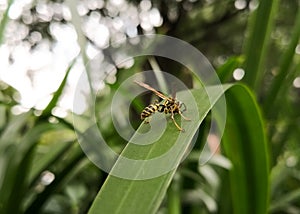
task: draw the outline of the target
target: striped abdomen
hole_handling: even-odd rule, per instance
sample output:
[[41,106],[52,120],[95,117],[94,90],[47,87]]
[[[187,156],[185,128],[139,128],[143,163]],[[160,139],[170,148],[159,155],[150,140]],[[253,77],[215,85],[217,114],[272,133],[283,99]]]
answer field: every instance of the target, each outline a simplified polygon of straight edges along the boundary
[[161,104],[157,103],[155,104],[151,104],[144,109],[141,114],[141,119],[143,120],[148,117],[150,116],[157,111],[162,112],[164,111],[164,108],[165,106]]

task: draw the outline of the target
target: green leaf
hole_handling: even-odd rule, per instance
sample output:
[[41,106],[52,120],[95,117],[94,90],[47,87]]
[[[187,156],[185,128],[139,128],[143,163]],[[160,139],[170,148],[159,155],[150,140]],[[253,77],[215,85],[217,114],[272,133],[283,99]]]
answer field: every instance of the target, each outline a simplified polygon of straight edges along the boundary
[[64,165],[62,169],[59,173],[57,173],[53,182],[49,185],[45,187],[44,191],[38,194],[37,195],[35,199],[29,203],[29,204],[25,209],[24,213],[27,214],[36,213],[40,213],[42,208],[46,205],[45,204],[53,194],[62,188],[70,179],[76,175],[83,169],[85,165],[89,163],[85,157],[85,156],[81,149],[79,145],[75,145],[70,148],[70,150],[71,150],[69,160],[65,161]]
[[[120,212],[125,213],[151,213],[158,208],[171,181],[174,174],[175,170],[171,170],[171,171],[155,178],[144,180],[130,180],[117,177],[110,175],[98,195],[89,212],[91,214],[96,213],[100,210],[104,213],[116,213]],[[175,157],[174,162],[181,160],[187,149],[201,122],[205,117],[209,111],[211,106],[204,90],[194,90],[192,93],[198,105],[195,110],[188,109],[186,117],[197,118],[197,114],[192,116],[188,114],[196,113],[199,114],[198,120],[187,121],[183,123],[183,127],[188,131],[180,133],[171,120],[169,120],[165,131],[158,141],[152,144],[139,146],[130,142],[123,151],[121,156],[136,160],[140,159],[144,160],[159,156],[170,149],[177,140],[182,148],[180,153]],[[188,106],[193,106],[193,101],[183,99],[187,96],[188,92],[180,92],[176,95]],[[144,169],[139,169],[132,166],[129,173],[134,173],[132,177],[138,177],[144,174]],[[154,117],[152,126],[155,127],[161,122],[163,118]],[[115,171],[123,167],[122,161],[117,161],[114,167]],[[147,130],[149,126],[148,124],[142,124],[138,130],[138,132]],[[144,144],[151,143],[151,137],[150,136],[143,138]],[[212,99],[212,103],[216,102],[220,95],[215,93]],[[131,142],[136,141],[137,136],[135,134],[131,140]],[[209,89],[214,91],[214,86]],[[113,196],[114,200],[110,200]]]
[[74,142],[75,141],[66,141],[66,143],[63,139],[61,142],[55,142],[51,143],[47,149],[47,153],[42,156],[37,158],[34,166],[31,170],[29,176],[29,180],[31,184],[32,184],[37,181],[37,180],[43,171],[49,168],[50,168],[50,166],[59,161],[61,161],[62,158],[65,153],[70,150],[70,148]]
[[276,200],[275,202],[271,204],[270,208],[270,212],[282,212],[286,211],[289,206],[291,206],[292,203],[295,202],[299,201],[300,197],[300,188],[290,191],[284,195],[277,199]]
[[171,183],[167,193],[168,205],[168,212],[174,214],[180,214],[180,205],[181,203],[180,198],[181,193],[180,188],[181,190],[181,179],[180,175],[175,175],[172,182]]
[[266,57],[272,28],[275,20],[275,16],[279,5],[279,0],[260,0],[259,5],[257,9],[254,13],[249,25],[249,31],[250,37],[246,40],[245,61],[244,67],[245,71],[245,76],[243,80],[252,88],[256,90],[261,87],[261,83],[264,73],[264,64]]
[[[286,95],[286,92],[291,84],[290,82],[290,84],[286,81],[287,79],[287,75],[289,74],[290,68],[292,64],[295,53],[296,46],[297,46],[299,41],[300,35],[300,9],[298,9],[297,16],[295,20],[295,24],[294,29],[292,32],[291,40],[286,50],[283,54],[280,60],[279,70],[273,81],[271,83],[270,88],[267,95],[265,100],[264,101],[264,110],[267,115],[268,116],[273,118],[274,120],[274,115],[275,117],[278,111],[277,107],[276,109],[276,114],[274,114],[274,110],[273,106],[276,101],[279,97],[279,93],[281,90],[285,90],[284,91],[280,93]],[[290,81],[293,81],[294,78],[291,78]],[[281,102],[281,98],[279,102]],[[281,106],[280,104],[279,107]]]
[[223,146],[227,155],[232,162],[233,168],[230,172],[230,188],[231,188],[234,213],[244,213],[242,214],[253,213],[260,214],[267,213],[269,184],[268,161],[268,152],[266,141],[266,136],[262,119],[259,109],[255,101],[254,95],[245,87],[240,85],[236,85],[229,90],[226,98],[228,106],[227,122],[225,132],[223,138]]
[[4,33],[7,22],[9,17],[8,16],[8,12],[10,8],[10,7],[14,1],[15,0],[9,0],[8,2],[8,6],[1,18],[3,19],[1,19],[0,28],[0,46],[3,43]]
[[222,83],[223,82],[227,82],[232,79],[233,75],[233,71],[237,68],[243,63],[244,59],[244,57],[240,56],[235,56],[231,57],[221,66],[217,69],[218,76]]
[[25,113],[27,114],[15,115],[17,116],[12,116],[11,120],[8,122],[4,128],[3,132],[0,133],[1,134],[0,139],[0,151],[3,151],[5,148],[7,146],[13,142],[15,143],[18,136],[19,137],[21,135],[22,129],[26,129],[27,128],[23,128],[28,124],[30,113]]
[[[32,128],[23,136],[17,136],[19,135],[12,136],[11,135],[13,132],[11,130],[7,131],[5,135],[2,135],[1,142],[2,144],[0,149],[2,162],[2,184],[0,190],[0,213],[21,213],[21,206],[29,184],[28,176],[30,169],[33,155],[36,144],[40,137],[42,133],[48,130],[56,128],[56,126],[48,124],[41,124]],[[28,114],[24,114],[16,117],[17,121],[11,121],[10,129],[13,128],[16,123],[20,123],[16,125],[22,125],[19,121],[25,123],[28,118]],[[11,137],[7,143],[5,143],[5,138],[9,136]]]
[[41,117],[42,118],[50,116],[51,114],[52,109],[56,106],[59,99],[62,93],[67,81],[67,78],[73,66],[76,61],[76,57],[71,63],[67,69],[65,76],[61,83],[59,87],[55,92],[51,100],[47,106],[43,111]]
[[[238,178],[242,181],[232,185],[233,190],[238,194],[234,196],[233,206],[237,214],[241,210],[248,210],[257,211],[251,213],[263,213],[266,209],[267,205],[268,179],[268,167],[265,137],[261,118],[258,109],[251,93],[243,86],[237,85],[229,95],[229,102],[233,98],[235,108],[241,117],[231,116],[233,121],[241,125],[241,129],[247,134],[251,132],[258,133],[254,136],[248,136],[241,132],[239,136],[247,138],[244,143],[241,139],[235,138],[236,134],[231,136],[226,135],[226,151],[232,149],[232,153],[228,153],[230,158],[233,158],[233,169],[231,179],[232,184],[240,174],[245,176]],[[120,157],[114,166],[111,174],[123,169],[132,175],[137,180],[132,180],[109,175],[105,183],[98,194],[88,213],[93,214],[101,212],[106,213],[152,213],[156,212],[164,197],[167,189],[174,175],[177,166],[172,170],[158,177],[143,180],[139,178],[148,173],[146,165],[143,165],[139,168],[132,164],[129,168],[124,165]],[[200,124],[222,94],[215,93],[211,101],[211,106],[204,90],[191,90],[192,94],[197,102],[197,107],[199,114],[198,120],[193,109],[188,108],[187,115],[194,119],[189,122],[183,122],[182,126],[186,129],[186,133],[180,133],[172,123],[172,121],[168,122],[166,130],[158,140],[152,144],[140,146],[129,142],[121,155],[131,159],[140,160],[145,160],[159,156],[167,151],[173,146],[176,141],[182,146],[179,154],[174,153],[174,161],[179,163],[185,154]],[[143,123],[136,132],[145,131],[149,125]],[[161,118],[157,117],[153,123],[153,128],[161,122]],[[178,94],[180,99],[186,97],[188,92],[185,91]],[[183,100],[188,107],[192,105],[191,100]],[[153,167],[159,168],[164,166],[164,162]],[[211,92],[214,90],[213,86],[205,89]],[[130,142],[134,142],[138,136],[134,135]],[[230,89],[231,85],[225,85],[224,90]],[[250,126],[244,125],[245,124],[250,117]],[[143,144],[151,141],[143,138]],[[239,155],[231,156],[237,152]],[[251,184],[250,188],[245,184]],[[241,200],[236,200],[239,196]],[[245,201],[249,199],[254,201]],[[258,197],[253,198],[254,195]],[[237,148],[234,147],[238,144]]]

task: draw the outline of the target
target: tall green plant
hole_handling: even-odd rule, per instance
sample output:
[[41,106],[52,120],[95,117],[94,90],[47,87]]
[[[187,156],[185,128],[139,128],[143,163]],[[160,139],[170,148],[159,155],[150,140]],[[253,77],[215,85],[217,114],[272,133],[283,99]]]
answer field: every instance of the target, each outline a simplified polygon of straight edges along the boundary
[[274,24],[275,18],[278,8],[279,0],[260,0],[257,8],[250,18],[250,21],[248,26],[249,36],[245,42],[245,61],[244,65],[245,73],[244,82],[248,84],[250,88],[255,89],[257,93],[261,89],[263,77],[265,73],[265,62],[269,45],[270,45],[270,37],[272,29]]

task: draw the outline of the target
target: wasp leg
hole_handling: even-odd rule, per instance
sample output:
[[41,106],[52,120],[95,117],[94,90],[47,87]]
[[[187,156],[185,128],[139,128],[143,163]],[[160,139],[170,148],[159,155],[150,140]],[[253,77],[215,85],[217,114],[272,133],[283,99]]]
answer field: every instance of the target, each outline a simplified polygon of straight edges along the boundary
[[174,118],[174,114],[175,113],[171,112],[171,118],[175,125],[178,129],[180,131],[184,132],[185,130],[178,125]]
[[191,121],[191,119],[184,116],[180,110],[179,113],[180,115],[184,120]]

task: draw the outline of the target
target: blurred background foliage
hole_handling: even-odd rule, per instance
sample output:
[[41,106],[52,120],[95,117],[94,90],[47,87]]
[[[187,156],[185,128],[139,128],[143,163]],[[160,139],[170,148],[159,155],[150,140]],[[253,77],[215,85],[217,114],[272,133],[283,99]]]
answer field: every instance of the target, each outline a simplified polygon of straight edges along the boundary
[[[99,125],[104,137],[115,151],[121,151],[127,142],[118,135],[109,116],[110,106],[108,105],[116,89],[126,78],[140,71],[153,68],[153,63],[145,57],[140,57],[119,66],[116,55],[109,60],[103,60],[107,46],[126,38],[133,39],[136,35],[157,33],[175,37],[190,43],[202,52],[217,70],[222,83],[234,83],[238,81],[248,86],[253,93],[261,111],[265,127],[260,130],[250,129],[245,131],[255,137],[260,132],[265,133],[268,147],[269,169],[270,183],[268,213],[300,213],[300,174],[299,159],[300,155],[299,138],[300,128],[299,94],[300,90],[299,61],[300,47],[299,43],[300,29],[299,0],[268,0],[264,1],[252,0],[159,0],[84,0],[80,1],[46,0],[0,0],[1,21],[0,26],[0,203],[0,213],[87,213],[108,174],[93,165],[82,152],[73,130],[71,110],[72,104],[69,97],[76,84],[76,71],[83,69],[85,63],[89,61],[92,69],[97,70],[101,65],[111,72],[103,73],[91,73],[91,84],[95,79],[102,80],[102,89],[97,95],[96,106]],[[220,152],[211,162],[203,166],[198,166],[198,159],[210,124],[208,116],[199,128],[200,132],[195,148],[175,173],[173,180],[157,211],[159,213],[234,213],[234,199],[240,196],[229,194],[230,172],[233,160],[227,159],[221,147]],[[157,57],[156,61],[160,68],[178,77],[192,88],[194,79],[183,66],[173,61]],[[149,102],[149,98],[144,98],[133,103],[131,118],[133,126],[137,127],[140,123],[138,113]],[[247,107],[236,108],[236,114],[242,113],[248,116]],[[262,175],[258,173],[251,176],[258,178]]]

